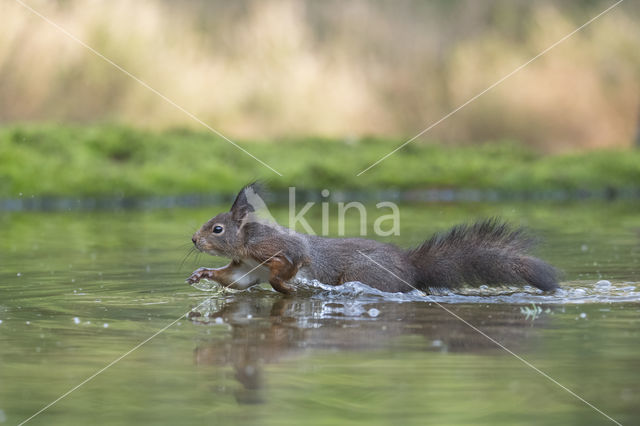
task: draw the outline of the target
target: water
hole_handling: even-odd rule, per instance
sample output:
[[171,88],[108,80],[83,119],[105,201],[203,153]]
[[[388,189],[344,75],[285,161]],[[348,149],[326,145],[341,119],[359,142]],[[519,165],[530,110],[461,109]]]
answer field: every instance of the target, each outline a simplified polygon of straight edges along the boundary
[[[266,424],[613,424],[604,416],[506,351],[505,347],[622,424],[635,424],[640,414],[640,205],[631,203],[543,204],[442,204],[401,206],[401,237],[384,238],[404,246],[416,244],[432,232],[464,220],[495,215],[532,227],[543,240],[537,253],[564,271],[562,291],[544,295],[531,288],[474,289],[425,297],[418,293],[386,294],[354,282],[337,289],[312,282],[299,283],[301,290],[295,297],[282,297],[267,286],[243,292],[195,289],[183,281],[198,266],[222,266],[223,259],[202,256],[181,262],[189,247],[191,232],[220,208],[141,211],[7,213],[0,215],[0,424],[17,424],[164,328],[171,326],[33,419],[28,424]],[[357,232],[358,225],[350,222],[346,229]],[[282,220],[287,213],[276,209],[275,215]],[[310,222],[320,224],[319,212]]]

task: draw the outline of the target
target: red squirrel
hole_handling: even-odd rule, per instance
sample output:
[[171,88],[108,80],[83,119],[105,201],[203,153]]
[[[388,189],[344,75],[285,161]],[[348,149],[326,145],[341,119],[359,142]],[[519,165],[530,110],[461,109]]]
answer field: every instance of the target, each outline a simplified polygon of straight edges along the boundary
[[531,285],[545,291],[558,289],[556,269],[543,261],[526,253],[533,241],[520,229],[512,229],[507,224],[496,219],[489,219],[469,225],[458,225],[445,232],[437,233],[418,247],[406,250],[395,245],[362,238],[329,238],[298,233],[275,223],[268,223],[257,217],[254,199],[263,200],[256,195],[256,184],[249,184],[240,191],[229,211],[217,215],[207,222],[193,235],[192,240],[197,249],[208,254],[230,258],[231,262],[223,268],[198,268],[186,281],[192,285],[205,277],[231,289],[245,289],[263,282],[269,282],[274,289],[285,294],[293,293],[296,278],[314,279],[329,285],[339,285],[352,281],[358,281],[385,292],[406,292],[416,289],[424,291],[434,288],[454,289],[466,285]]

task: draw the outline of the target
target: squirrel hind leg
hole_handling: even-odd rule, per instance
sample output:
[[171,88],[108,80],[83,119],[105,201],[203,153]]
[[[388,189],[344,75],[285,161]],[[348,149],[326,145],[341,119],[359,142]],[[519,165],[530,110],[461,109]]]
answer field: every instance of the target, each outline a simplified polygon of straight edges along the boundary
[[269,282],[274,289],[279,292],[285,294],[291,294],[295,289],[290,285],[286,283],[288,281],[295,277],[299,269],[299,265],[294,264],[284,257],[280,256],[274,256],[267,264],[270,271],[270,275]]

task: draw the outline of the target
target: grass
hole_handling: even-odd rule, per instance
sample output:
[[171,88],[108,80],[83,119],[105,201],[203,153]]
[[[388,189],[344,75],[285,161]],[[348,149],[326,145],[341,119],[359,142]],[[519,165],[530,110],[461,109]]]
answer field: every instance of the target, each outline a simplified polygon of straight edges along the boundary
[[438,188],[491,189],[508,192],[529,192],[553,190],[593,190],[638,188],[640,184],[640,151],[610,150],[558,155],[541,155],[513,142],[489,143],[465,147],[455,147],[417,141],[407,146],[361,176],[357,174],[400,144],[401,140],[366,139],[347,141],[309,138],[274,142],[238,141],[242,147],[280,172],[280,177],[231,145],[209,133],[184,130],[149,132],[116,125],[84,126],[40,125],[16,125],[0,128],[0,198],[55,196],[89,197],[170,195],[220,193],[230,194],[249,181],[264,178],[272,188],[279,189],[294,186],[317,189],[407,189]]

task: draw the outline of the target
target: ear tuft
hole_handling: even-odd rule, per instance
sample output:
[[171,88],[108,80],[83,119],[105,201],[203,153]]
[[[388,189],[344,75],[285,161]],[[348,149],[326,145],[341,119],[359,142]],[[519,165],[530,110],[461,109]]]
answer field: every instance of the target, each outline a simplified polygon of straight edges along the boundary
[[254,182],[247,185],[241,189],[231,207],[230,211],[232,214],[233,219],[239,222],[244,222],[250,213],[255,211],[255,207],[251,201],[255,199],[255,197],[259,197],[258,193],[261,189],[259,182]]

